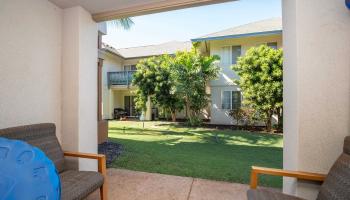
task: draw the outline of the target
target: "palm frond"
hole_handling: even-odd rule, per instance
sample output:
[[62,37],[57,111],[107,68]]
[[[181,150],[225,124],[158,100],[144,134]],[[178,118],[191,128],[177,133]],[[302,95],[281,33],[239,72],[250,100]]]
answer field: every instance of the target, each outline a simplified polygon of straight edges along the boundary
[[117,29],[122,28],[126,30],[129,30],[134,24],[133,20],[130,18],[122,18],[120,19],[112,20],[107,22],[107,25],[112,28],[116,28]]

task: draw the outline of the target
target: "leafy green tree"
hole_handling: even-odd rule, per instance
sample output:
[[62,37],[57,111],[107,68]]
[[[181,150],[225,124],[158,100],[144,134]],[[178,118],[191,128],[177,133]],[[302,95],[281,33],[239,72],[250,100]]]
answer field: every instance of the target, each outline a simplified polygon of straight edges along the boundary
[[189,111],[189,121],[191,125],[196,125],[201,122],[200,115],[203,109],[206,108],[209,102],[209,96],[207,93],[207,85],[210,80],[217,78],[220,69],[217,64],[219,57],[215,56],[203,56],[194,48],[190,51],[178,52],[174,57],[166,55],[141,60],[137,65],[137,71],[134,76],[133,85],[137,86],[136,97],[136,107],[141,110],[145,110],[148,97],[152,97],[154,103],[166,110],[169,110],[172,116],[172,120],[176,121],[176,112],[182,110],[185,106],[187,111]]
[[157,57],[153,57],[146,59],[141,60],[137,65],[137,71],[134,75],[133,84],[138,88],[136,92],[136,107],[141,110],[145,110],[147,101],[149,96],[151,96],[154,103],[166,110],[170,112],[172,117],[172,121],[176,121],[176,112],[183,110],[183,102],[181,98],[175,93],[173,80],[171,78],[171,74],[170,69],[172,62],[173,58],[167,55]]
[[[240,76],[240,79],[234,81],[242,88],[245,104],[250,106],[258,112],[265,122],[267,130],[271,132],[272,124],[272,115],[277,114],[281,119],[283,106],[283,52],[281,48],[277,50],[262,44],[261,46],[252,48],[247,51],[246,54],[238,59],[237,64],[232,67],[235,72]],[[279,121],[280,124],[282,120]]]
[[172,72],[172,78],[175,83],[175,93],[182,97],[185,103],[186,111],[190,110],[189,111],[189,121],[191,125],[196,125],[201,122],[200,117],[202,110],[208,106],[209,100],[209,96],[206,91],[209,81],[217,78],[220,69],[217,64],[218,64],[219,56],[204,56],[199,53],[194,47],[191,51],[178,52],[175,57],[171,72]]

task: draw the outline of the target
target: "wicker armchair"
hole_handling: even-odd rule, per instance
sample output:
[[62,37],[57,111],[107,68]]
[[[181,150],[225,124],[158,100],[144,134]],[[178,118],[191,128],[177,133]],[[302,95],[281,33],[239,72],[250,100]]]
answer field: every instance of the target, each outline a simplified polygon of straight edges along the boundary
[[[107,190],[105,182],[106,174],[106,161],[104,155],[69,152],[63,152],[56,136],[56,129],[55,124],[40,124],[16,127],[4,129],[0,130],[0,137],[25,141],[30,144],[39,148],[53,161],[60,176],[61,182],[61,200],[78,200],[83,199],[96,190],[100,188],[100,196],[102,200],[107,200]],[[64,164],[65,160],[65,156],[70,157],[76,157],[94,159],[98,161],[98,172],[88,171],[84,171],[66,170]]]
[[318,200],[349,200],[350,198],[350,136],[347,136],[344,141],[343,152],[336,161],[332,167],[327,175],[313,173],[283,170],[258,167],[252,167],[251,180],[251,189],[247,192],[248,200],[303,200],[300,198],[288,195],[281,193],[271,191],[264,189],[257,189],[258,179],[258,174],[263,174],[281,176],[291,177],[303,180],[316,181],[322,183],[317,199]]

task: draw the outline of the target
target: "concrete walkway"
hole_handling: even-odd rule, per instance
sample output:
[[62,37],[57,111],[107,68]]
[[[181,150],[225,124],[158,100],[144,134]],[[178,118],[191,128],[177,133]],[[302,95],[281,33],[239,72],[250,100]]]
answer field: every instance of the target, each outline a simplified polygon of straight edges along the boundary
[[[108,179],[108,190],[109,200],[246,200],[246,192],[249,187],[248,185],[232,183],[213,181],[187,177],[183,177],[150,173],[140,172],[118,169],[107,169]],[[94,200],[99,199],[99,193],[97,192],[89,196],[88,200]]]

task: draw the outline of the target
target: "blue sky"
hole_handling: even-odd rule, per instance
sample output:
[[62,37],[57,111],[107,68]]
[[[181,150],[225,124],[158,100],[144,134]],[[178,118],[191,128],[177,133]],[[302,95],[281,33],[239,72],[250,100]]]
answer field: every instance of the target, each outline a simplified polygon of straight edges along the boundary
[[281,17],[282,13],[281,8],[281,0],[241,0],[239,1],[205,6],[166,12],[134,17],[132,18],[135,24],[130,30],[114,29],[109,28],[108,35],[103,37],[103,41],[111,45],[116,48],[122,48],[158,44],[170,41],[188,41],[191,39],[204,35],[240,25],[255,21],[276,17]]

